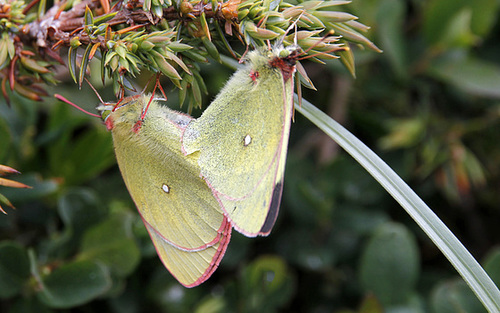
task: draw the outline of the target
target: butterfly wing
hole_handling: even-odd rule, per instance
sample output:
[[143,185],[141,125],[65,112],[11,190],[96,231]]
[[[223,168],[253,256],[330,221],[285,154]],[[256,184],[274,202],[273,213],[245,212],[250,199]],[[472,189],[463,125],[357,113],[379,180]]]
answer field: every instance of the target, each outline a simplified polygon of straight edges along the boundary
[[281,198],[282,184],[291,119],[292,110],[293,80],[284,81],[281,69],[269,65],[271,57],[267,54],[256,51],[249,56],[250,60],[249,65],[237,71],[212,103],[199,118],[190,122],[182,137],[184,152],[189,155],[199,151],[199,163],[202,175],[205,179],[236,229],[247,236],[266,235],[270,232],[277,215]]
[[222,213],[220,206],[203,179],[198,176],[200,171],[195,156],[185,156],[181,151],[180,135],[191,119],[189,116],[161,107],[155,101],[151,104],[143,124],[137,132],[133,132],[133,125],[139,118],[144,103],[148,98],[129,103],[109,115],[117,160],[125,183],[139,211],[157,250],[159,256],[166,267],[183,285],[190,287],[198,285],[208,278],[217,267],[224,253],[230,238],[230,224]]
[[177,280],[187,287],[193,287],[202,283],[210,277],[217,268],[224,254],[230,239],[231,224],[225,219],[218,240],[212,245],[198,251],[184,251],[173,246],[162,237],[157,231],[145,223],[152,240],[159,256],[165,266]]

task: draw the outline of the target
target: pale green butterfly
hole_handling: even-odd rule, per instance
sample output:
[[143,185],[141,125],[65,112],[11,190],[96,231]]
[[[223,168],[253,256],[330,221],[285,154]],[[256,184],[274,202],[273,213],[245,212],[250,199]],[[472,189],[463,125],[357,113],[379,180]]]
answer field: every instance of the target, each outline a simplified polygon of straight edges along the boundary
[[293,76],[297,59],[300,54],[296,45],[285,48],[262,49],[249,52],[246,66],[236,71],[215,99],[199,118],[190,121],[182,136],[182,147],[187,156],[199,155],[198,163],[201,169],[201,175],[210,187],[226,215],[237,230],[247,236],[268,235],[274,225],[278,212],[282,194],[284,170],[293,108]]
[[[167,268],[184,286],[191,287],[201,284],[215,271],[224,254],[230,239],[231,224],[246,236],[266,235],[270,232],[278,213],[292,112],[293,76],[297,54],[297,48],[287,49],[260,50],[249,53],[247,66],[237,71],[214,101],[198,120],[159,105],[156,101],[152,101],[146,115],[144,110],[150,100],[148,96],[124,98],[118,105],[101,106],[102,115],[108,129],[112,132],[116,155],[123,178],[148,230],[162,261]],[[188,155],[181,153],[181,139],[183,135],[183,147]],[[193,149],[198,143],[200,153],[195,153]]]
[[[298,49],[293,47],[287,49],[257,50],[249,53],[247,66],[236,72],[213,102],[197,120],[152,102],[146,115],[142,114],[149,97],[127,98],[113,112],[107,106],[106,126],[112,131],[117,160],[126,185],[140,212],[160,257],[167,268],[183,285],[190,287],[200,284],[212,274],[222,258],[230,238],[231,224],[239,231],[248,236],[267,235],[272,229],[278,212],[282,190],[282,184],[293,105],[293,76]],[[145,117],[140,128],[135,128],[140,117]],[[181,153],[181,136],[186,154]]]
[[[149,96],[144,95],[139,97],[129,97],[124,99],[117,105],[100,106],[106,126],[112,133],[116,156],[123,179],[139,211],[160,258],[166,267],[177,280],[186,287],[197,286],[209,278],[218,266],[224,254],[230,239],[231,226],[204,180],[199,177],[200,169],[195,155],[185,156],[181,151],[181,134],[193,117],[168,109]],[[146,116],[142,114],[147,104],[151,100]],[[136,127],[142,115],[141,127]]]

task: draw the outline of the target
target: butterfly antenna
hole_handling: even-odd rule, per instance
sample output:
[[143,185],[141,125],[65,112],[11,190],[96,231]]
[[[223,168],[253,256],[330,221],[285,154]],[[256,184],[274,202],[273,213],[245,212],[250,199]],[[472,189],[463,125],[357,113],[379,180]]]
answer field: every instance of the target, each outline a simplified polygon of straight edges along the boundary
[[94,92],[100,101],[101,104],[104,104],[104,102],[101,97],[100,95],[95,88],[85,76],[84,78],[87,83],[91,88]]
[[117,100],[117,102],[114,106],[112,110],[114,112],[119,106],[124,99],[124,90],[122,87],[120,90],[120,97],[118,102]]
[[245,51],[240,58],[239,62],[238,60],[239,64],[240,64],[244,62],[246,56],[249,51],[249,47],[247,44]]
[[143,109],[143,111],[140,117],[140,120],[136,123],[139,123],[140,121],[141,125],[144,120],[146,114],[149,109],[149,107],[152,102],[154,98],[155,91],[154,90],[152,94],[149,98],[149,100],[147,104]]
[[61,95],[57,94],[55,94],[54,97],[59,100],[64,102],[85,113],[91,116],[97,117],[100,118],[101,116],[87,111],[75,104],[70,101]]
[[[145,116],[148,110],[151,103],[154,99],[155,94],[157,89],[161,89],[160,90],[165,99],[167,99],[167,97],[159,81],[160,75],[161,74],[157,74],[156,77],[156,79],[155,86],[154,86],[152,94],[145,108],[144,108],[139,121],[137,122],[141,122],[144,121]],[[148,83],[149,84],[150,80]]]
[[297,24],[298,22],[301,18],[304,13],[303,11],[297,18],[287,29],[284,34],[279,40],[277,43],[277,46],[279,46],[283,45],[284,38],[286,37],[289,32],[293,29],[295,29],[294,45],[298,45],[297,42]]
[[162,87],[160,82],[159,81],[160,75],[158,72],[157,77],[157,79],[155,88],[159,88],[166,102],[168,98],[167,97],[165,93],[163,88]]

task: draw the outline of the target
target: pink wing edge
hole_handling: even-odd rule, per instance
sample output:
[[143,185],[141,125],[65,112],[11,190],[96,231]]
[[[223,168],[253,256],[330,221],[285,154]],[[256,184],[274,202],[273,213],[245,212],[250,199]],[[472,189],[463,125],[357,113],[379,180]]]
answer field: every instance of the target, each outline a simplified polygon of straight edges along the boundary
[[[179,283],[188,288],[196,287],[207,280],[215,271],[218,267],[225,253],[231,237],[231,232],[232,224],[228,220],[226,216],[224,216],[221,226],[217,232],[218,233],[214,240],[209,244],[204,245],[205,248],[199,248],[192,250],[179,248],[180,250],[188,252],[195,252],[200,251],[219,243],[219,247],[213,258],[211,262],[204,273],[193,283],[188,285],[184,284],[178,280],[174,273],[169,269],[164,261],[160,256],[158,252],[160,248],[156,246],[155,242],[151,233],[150,229],[159,235],[163,240],[164,238],[159,232],[143,219],[144,223],[152,241],[158,256],[167,270],[171,273],[171,275],[177,279]],[[178,246],[172,244],[173,247],[178,248]],[[171,241],[166,240],[170,245]]]

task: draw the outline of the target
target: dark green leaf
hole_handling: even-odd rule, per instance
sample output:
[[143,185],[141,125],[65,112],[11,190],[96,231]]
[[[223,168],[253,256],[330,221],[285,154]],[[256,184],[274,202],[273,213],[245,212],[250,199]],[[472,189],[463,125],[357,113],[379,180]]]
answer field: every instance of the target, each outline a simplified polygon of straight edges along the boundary
[[132,222],[132,216],[129,214],[114,214],[108,219],[88,230],[83,239],[79,259],[94,260],[99,261],[107,266],[111,272],[120,277],[130,274],[138,264],[140,259],[140,253],[138,247],[133,238],[131,230]]
[[424,22],[423,29],[426,39],[432,44],[437,44],[442,40],[449,26],[460,11],[468,9],[471,13],[471,29],[476,35],[485,36],[493,27],[496,19],[499,6],[498,0],[477,0],[473,1],[463,0],[432,0],[427,3],[424,17]]
[[9,313],[52,313],[53,311],[47,307],[42,303],[35,297],[32,297],[28,298],[19,298],[10,308],[8,312]]
[[437,286],[432,292],[431,297],[431,307],[435,313],[455,313],[459,312],[474,313],[482,313],[486,312],[484,308],[468,286],[461,278],[458,278],[450,281],[444,281]]
[[55,180],[51,179],[47,180],[42,180],[39,174],[31,173],[26,173],[16,177],[16,181],[18,181],[32,187],[31,189],[3,188],[1,188],[1,193],[10,200],[14,204],[22,203],[36,199],[38,199],[53,193],[59,188],[59,183]]
[[3,164],[3,159],[4,161],[11,150],[10,148],[12,143],[12,139],[11,135],[10,130],[6,122],[3,118],[0,118],[0,138],[2,138],[2,140],[0,140],[0,164]]
[[414,236],[402,225],[393,223],[386,223],[377,229],[372,236],[363,252],[359,272],[361,283],[366,292],[373,292],[383,305],[395,305],[407,302],[414,290],[419,271],[419,259],[418,250]]
[[384,51],[384,56],[388,59],[393,70],[398,77],[405,78],[407,74],[406,65],[407,60],[406,59],[405,42],[403,30],[405,19],[405,6],[404,2],[397,0],[383,0],[379,6],[377,18],[378,22],[377,32],[381,41],[380,45]]
[[27,281],[30,275],[29,261],[27,253],[25,249],[17,243],[5,241],[0,243],[0,298],[8,298],[18,294]]
[[67,190],[59,197],[57,209],[60,216],[65,225],[66,236],[71,240],[72,245],[76,245],[79,241],[84,231],[99,221],[105,214],[105,212],[93,191],[81,188]]
[[288,272],[288,267],[284,260],[275,256],[262,256],[246,267],[243,273],[242,288],[244,288],[241,294],[244,308],[248,312],[256,312],[263,311],[272,312],[288,301],[294,290],[294,285],[291,277]]
[[500,249],[498,248],[494,248],[488,255],[484,263],[484,267],[486,271],[493,281],[497,286],[500,286]]
[[430,74],[445,82],[453,85],[459,89],[478,96],[487,97],[500,98],[500,67],[496,64],[491,63],[470,57],[466,57],[461,54],[447,54],[434,62],[429,69]]
[[55,308],[69,308],[86,303],[106,292],[111,286],[111,281],[108,272],[105,267],[95,262],[94,261],[77,261],[60,266],[48,275],[42,278],[42,288],[38,295],[40,300],[50,307]]
[[68,66],[69,72],[75,83],[78,83],[77,78],[75,74],[76,72],[76,66],[77,68],[76,61],[77,52],[78,48],[76,47],[74,47],[70,46],[68,52]]
[[82,85],[86,72],[89,61],[90,51],[92,50],[92,46],[94,45],[89,44],[85,50],[84,54],[82,56],[82,60],[81,62],[78,80],[78,83],[80,90]]
[[84,16],[84,21],[85,25],[89,25],[93,24],[93,16],[92,12],[88,6],[87,5]]

